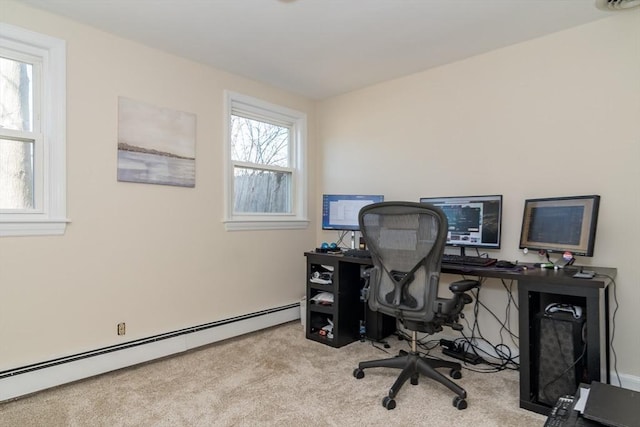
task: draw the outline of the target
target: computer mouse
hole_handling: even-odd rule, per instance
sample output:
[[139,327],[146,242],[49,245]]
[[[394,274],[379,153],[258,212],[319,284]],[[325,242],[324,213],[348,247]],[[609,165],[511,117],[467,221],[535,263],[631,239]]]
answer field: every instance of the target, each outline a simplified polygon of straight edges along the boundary
[[498,261],[497,261],[495,266],[498,268],[512,268],[516,266],[515,264],[509,261],[505,260],[500,260]]

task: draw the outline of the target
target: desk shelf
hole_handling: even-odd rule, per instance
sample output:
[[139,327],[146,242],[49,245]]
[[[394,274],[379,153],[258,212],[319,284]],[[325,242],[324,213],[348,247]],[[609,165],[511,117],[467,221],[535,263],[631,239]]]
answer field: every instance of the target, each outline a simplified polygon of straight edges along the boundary
[[[362,318],[363,305],[360,299],[360,274],[361,266],[356,263],[348,263],[340,262],[341,255],[335,256],[324,254],[307,253],[307,287],[306,338],[335,347],[341,347],[359,339],[359,323]],[[334,298],[333,304],[329,305],[316,304],[310,299],[322,292],[331,292]],[[311,281],[314,274],[331,272],[331,283],[327,284],[315,283]],[[332,334],[321,335],[319,323],[327,324],[330,320],[333,324]]]
[[314,304],[309,301],[310,305],[312,306],[308,306],[308,310],[313,313],[321,313],[326,314],[333,315],[334,311],[333,305],[328,305]]

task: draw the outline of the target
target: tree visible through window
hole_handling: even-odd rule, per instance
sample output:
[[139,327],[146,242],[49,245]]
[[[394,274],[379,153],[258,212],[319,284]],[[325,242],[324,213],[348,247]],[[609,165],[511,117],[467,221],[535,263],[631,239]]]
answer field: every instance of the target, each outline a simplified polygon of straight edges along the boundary
[[33,162],[33,150],[37,136],[33,128],[33,65],[28,63],[0,57],[0,126],[2,130],[0,137],[0,209],[31,209],[35,207],[33,188],[34,177]]
[[232,156],[234,171],[234,213],[291,213],[291,203],[290,199],[292,176],[290,153],[290,128],[236,115],[231,115],[231,136]]
[[228,156],[226,211],[225,221],[228,229],[301,228],[308,224],[306,217],[306,173],[305,169],[306,115],[302,113],[245,96],[227,92]]

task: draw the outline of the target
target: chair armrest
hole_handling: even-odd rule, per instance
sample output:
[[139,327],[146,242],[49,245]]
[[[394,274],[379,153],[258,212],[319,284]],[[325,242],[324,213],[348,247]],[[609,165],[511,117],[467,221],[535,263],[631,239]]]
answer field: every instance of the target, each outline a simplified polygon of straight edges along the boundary
[[455,294],[459,293],[463,293],[468,291],[474,288],[479,286],[479,281],[467,279],[468,280],[463,280],[454,282],[449,285],[450,291]]

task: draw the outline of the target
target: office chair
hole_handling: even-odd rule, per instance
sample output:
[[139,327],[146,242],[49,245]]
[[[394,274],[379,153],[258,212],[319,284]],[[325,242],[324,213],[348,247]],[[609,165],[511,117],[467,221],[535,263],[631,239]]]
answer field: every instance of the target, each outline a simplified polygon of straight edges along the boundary
[[455,379],[461,378],[461,367],[459,363],[428,358],[420,355],[417,349],[417,332],[431,334],[442,331],[444,325],[460,331],[463,327],[458,322],[463,306],[473,300],[466,292],[480,284],[474,280],[462,280],[448,285],[454,296],[449,299],[437,297],[441,263],[447,234],[447,219],[440,208],[425,203],[403,202],[383,202],[364,206],[359,213],[360,230],[371,253],[373,268],[369,270],[369,281],[367,299],[370,309],[393,316],[407,329],[411,331],[411,348],[409,352],[402,351],[394,358],[360,362],[352,374],[358,379],[364,378],[364,369],[379,367],[401,369],[401,373],[381,403],[389,411],[396,406],[395,398],[403,384],[409,379],[416,386],[420,375],[430,378],[446,386],[456,394],[452,405],[461,410],[467,407],[465,390],[435,369],[448,367],[450,376]]

